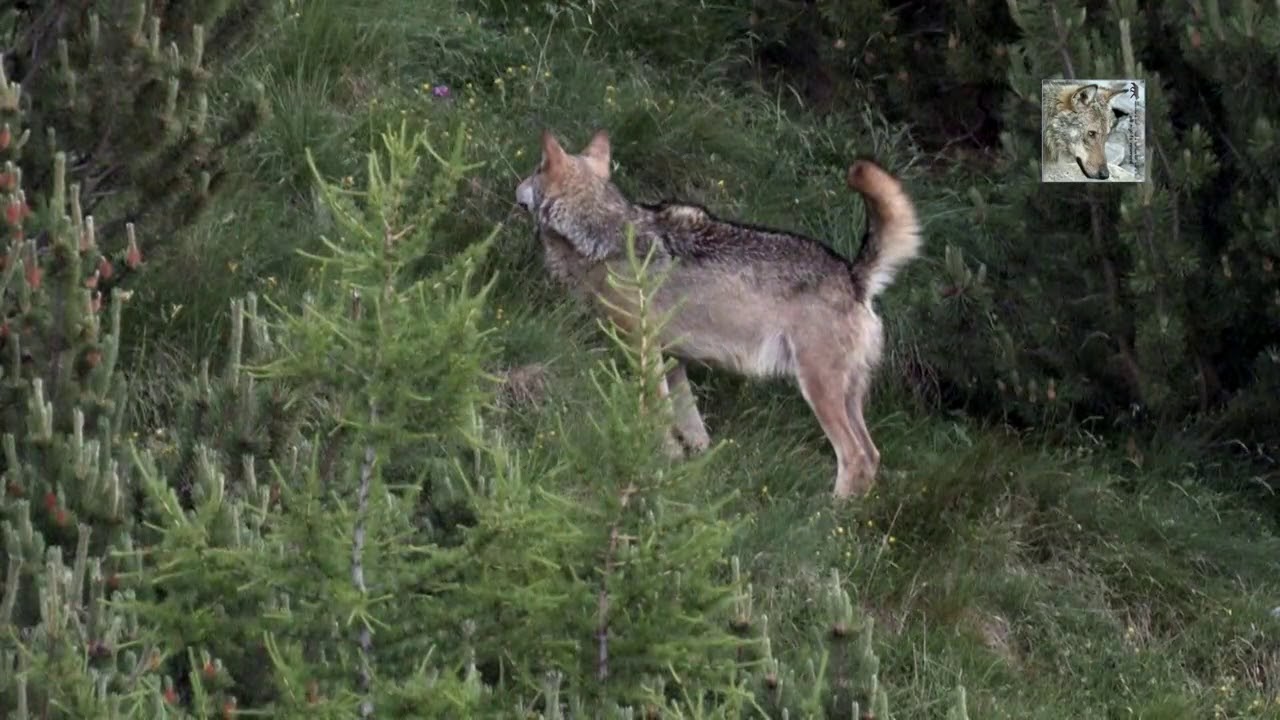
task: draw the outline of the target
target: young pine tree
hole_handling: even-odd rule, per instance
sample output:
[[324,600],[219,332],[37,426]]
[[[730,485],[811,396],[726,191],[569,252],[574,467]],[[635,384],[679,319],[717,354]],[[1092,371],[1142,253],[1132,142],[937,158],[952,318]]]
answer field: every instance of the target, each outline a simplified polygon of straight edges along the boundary
[[[1261,77],[1275,77],[1274,47],[1280,40],[1280,18],[1249,3],[1227,12],[1215,2],[1147,10],[1128,0],[1094,11],[1068,0],[1011,0],[1007,6],[1023,37],[1011,46],[1002,159],[1002,182],[989,188],[974,186],[965,193],[972,210],[972,240],[947,249],[944,280],[916,322],[934,328],[926,355],[960,396],[1024,422],[1053,422],[1098,415],[1119,426],[1180,428],[1195,417],[1215,419],[1203,428],[1274,441],[1274,423],[1258,421],[1274,415],[1280,342],[1276,282],[1280,250],[1275,241],[1274,132],[1267,119],[1273,106],[1267,95],[1232,88],[1241,66]],[[1150,181],[1138,184],[1039,184],[1040,82],[1049,78],[1145,78],[1145,147]],[[1226,406],[1228,425],[1217,424],[1215,416]]]
[[[420,133],[386,133],[382,152],[370,154],[367,190],[349,191],[320,181],[336,234],[326,240],[309,297],[299,306],[272,305],[270,321],[244,311],[250,347],[267,347],[198,382],[216,395],[230,382],[274,382],[312,399],[292,451],[263,469],[198,444],[188,498],[182,498],[154,453],[140,452],[138,469],[145,492],[150,593],[122,606],[147,620],[142,632],[172,658],[171,708],[198,715],[224,708],[289,717],[399,716],[466,717],[535,712],[547,718],[615,716],[715,703],[728,707],[746,700],[736,681],[741,641],[728,626],[734,586],[724,555],[733,527],[719,516],[720,500],[705,498],[699,461],[674,464],[660,451],[667,410],[652,400],[657,374],[652,327],[619,345],[626,366],[604,365],[595,373],[601,408],[580,433],[571,433],[555,466],[535,471],[486,418],[491,381],[484,371],[491,344],[479,323],[486,292],[473,275],[488,241],[446,260],[431,258],[434,229],[466,172],[460,131],[452,153],[441,157]],[[644,296],[649,273],[636,272],[636,291]]]
[[138,569],[132,534],[135,484],[124,432],[127,386],[118,360],[122,309],[129,293],[109,286],[121,273],[137,267],[142,260],[130,225],[127,247],[100,247],[94,219],[83,211],[79,184],[67,184],[67,155],[44,158],[52,166],[46,192],[31,191],[24,179],[29,132],[25,130],[20,87],[0,72],[0,184],[5,215],[0,240],[0,520],[0,717],[107,717],[126,708],[150,708],[159,695],[159,679],[150,674],[155,657],[141,636],[138,616],[111,606],[110,597],[130,594],[127,577]]
[[28,2],[0,2],[8,44],[3,63],[8,76],[24,88],[20,100],[29,128],[27,189],[39,196],[50,192],[55,180],[51,172],[55,153],[68,154],[67,180],[79,184],[84,213],[99,217],[99,236],[115,242],[127,222],[138,222],[152,237],[165,238],[191,222],[221,188],[228,158],[264,118],[267,106],[261,87],[245,87],[228,70],[262,26],[270,0],[224,0],[194,3],[127,0],[123,2],[55,0]]

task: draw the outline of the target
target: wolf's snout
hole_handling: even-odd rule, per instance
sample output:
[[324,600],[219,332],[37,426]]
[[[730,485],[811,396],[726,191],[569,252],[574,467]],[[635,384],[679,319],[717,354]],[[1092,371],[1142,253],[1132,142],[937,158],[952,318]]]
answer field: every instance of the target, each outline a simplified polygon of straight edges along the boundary
[[517,187],[515,195],[516,203],[522,208],[527,211],[532,212],[534,208],[533,188],[526,182],[521,184]]

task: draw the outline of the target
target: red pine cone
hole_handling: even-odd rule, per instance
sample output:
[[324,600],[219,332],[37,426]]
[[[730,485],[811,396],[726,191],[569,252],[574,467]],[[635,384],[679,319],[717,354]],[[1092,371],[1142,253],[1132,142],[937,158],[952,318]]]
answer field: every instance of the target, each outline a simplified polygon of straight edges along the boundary
[[43,271],[34,261],[34,257],[31,262],[26,265],[25,278],[31,289],[37,290],[41,287]]
[[42,270],[39,266],[34,250],[29,245],[26,259],[24,263],[26,280],[32,289],[37,289],[41,286]]
[[163,695],[165,702],[171,705],[176,705],[178,701],[178,697],[176,691],[173,687],[169,687],[164,690]]
[[84,285],[86,288],[93,289],[97,287],[100,275],[100,272],[95,269],[95,273],[84,281]]
[[0,130],[0,150],[7,150],[12,141],[12,133],[7,123]]
[[6,208],[5,213],[6,221],[13,226],[19,226],[22,220],[28,212],[24,211],[25,203],[13,198]]
[[104,256],[100,258],[97,270],[103,280],[110,280],[114,273],[114,268],[110,261]]
[[15,189],[16,185],[16,179],[13,173],[8,172],[0,173],[0,191],[9,192]]
[[44,500],[44,505],[47,510],[52,511],[58,506],[58,499],[55,493],[50,491],[45,493]]

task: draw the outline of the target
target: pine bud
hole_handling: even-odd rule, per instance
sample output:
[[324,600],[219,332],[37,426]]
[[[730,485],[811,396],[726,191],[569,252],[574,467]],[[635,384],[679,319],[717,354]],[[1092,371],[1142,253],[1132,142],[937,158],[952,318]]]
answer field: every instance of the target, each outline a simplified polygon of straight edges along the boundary
[[12,133],[9,125],[6,122],[1,129],[0,127],[0,150],[7,150],[11,144],[12,140]]
[[80,238],[79,249],[81,253],[87,252],[96,245],[96,236],[94,220],[92,216],[84,218],[83,222],[84,226]]
[[97,270],[97,274],[100,275],[103,280],[110,280],[114,273],[114,268],[110,261],[104,256],[100,258]]
[[135,269],[142,263],[142,255],[136,241],[136,237],[132,230],[132,225],[129,225],[129,239],[125,262],[129,269]]
[[94,273],[84,281],[84,287],[91,289],[97,289],[98,284],[101,273],[95,269]]

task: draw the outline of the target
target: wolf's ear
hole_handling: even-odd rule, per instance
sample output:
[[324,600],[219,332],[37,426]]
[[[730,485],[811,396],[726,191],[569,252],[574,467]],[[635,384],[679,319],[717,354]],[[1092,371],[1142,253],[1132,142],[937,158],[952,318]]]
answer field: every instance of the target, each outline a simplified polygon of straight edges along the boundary
[[553,135],[550,130],[544,128],[541,139],[543,158],[548,170],[550,170],[561,167],[564,163],[566,159],[566,154],[563,148]]
[[1092,103],[1096,98],[1099,92],[1099,87],[1096,83],[1080,88],[1072,97],[1073,105],[1083,105]]
[[602,179],[606,180],[610,179],[611,153],[610,140],[607,131],[602,129],[596,132],[581,154],[586,161],[588,166],[593,173]]

